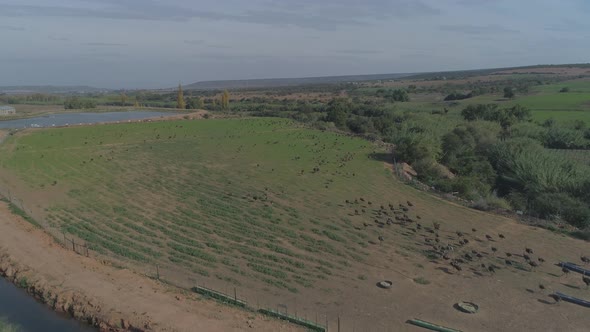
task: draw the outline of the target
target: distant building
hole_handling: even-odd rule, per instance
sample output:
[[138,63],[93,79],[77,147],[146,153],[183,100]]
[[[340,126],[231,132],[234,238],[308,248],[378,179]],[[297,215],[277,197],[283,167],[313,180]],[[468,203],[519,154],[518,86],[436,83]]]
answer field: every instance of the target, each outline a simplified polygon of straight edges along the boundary
[[16,111],[14,107],[8,106],[0,106],[0,115],[12,115],[16,113]]

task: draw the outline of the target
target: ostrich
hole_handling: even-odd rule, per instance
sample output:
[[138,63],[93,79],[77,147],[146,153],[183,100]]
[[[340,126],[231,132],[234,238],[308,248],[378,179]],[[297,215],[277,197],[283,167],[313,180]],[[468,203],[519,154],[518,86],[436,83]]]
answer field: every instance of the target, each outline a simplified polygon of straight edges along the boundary
[[552,294],[548,296],[550,297],[556,302],[554,303],[559,303],[561,299],[558,295],[554,294]]
[[538,264],[536,262],[532,261],[528,261],[528,263],[531,267],[531,271],[535,269],[534,268],[538,267]]
[[542,284],[539,284],[539,289],[544,290],[547,288]]
[[474,228],[472,228],[472,232],[474,232],[474,233],[478,231]]
[[502,234],[498,234],[499,238],[504,239],[505,239],[505,236]]

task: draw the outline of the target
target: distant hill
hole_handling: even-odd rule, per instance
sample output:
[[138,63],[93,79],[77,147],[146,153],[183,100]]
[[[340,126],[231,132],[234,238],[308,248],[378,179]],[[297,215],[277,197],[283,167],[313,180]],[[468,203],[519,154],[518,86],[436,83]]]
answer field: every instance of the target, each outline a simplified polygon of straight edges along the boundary
[[357,75],[317,77],[293,78],[248,79],[250,80],[230,80],[208,81],[198,82],[184,86],[184,90],[202,90],[225,89],[262,88],[269,87],[278,87],[293,86],[315,84],[328,84],[348,82],[368,81],[377,80],[386,80],[399,79],[414,74],[393,73],[391,74]]
[[542,72],[534,71],[537,69],[548,69],[546,74],[550,74],[551,69],[558,68],[577,68],[590,69],[590,64],[583,64],[558,64],[536,65],[516,67],[492,68],[468,70],[447,71],[435,72],[427,72],[407,75],[403,78],[406,80],[425,80],[448,79],[457,79],[471,77],[475,76],[492,75],[498,72],[517,71],[529,70],[534,74],[541,74]]
[[85,93],[94,93],[107,92],[111,90],[105,89],[92,87],[88,86],[53,86],[47,85],[49,86],[0,86],[0,93],[20,94],[37,93],[60,94]]

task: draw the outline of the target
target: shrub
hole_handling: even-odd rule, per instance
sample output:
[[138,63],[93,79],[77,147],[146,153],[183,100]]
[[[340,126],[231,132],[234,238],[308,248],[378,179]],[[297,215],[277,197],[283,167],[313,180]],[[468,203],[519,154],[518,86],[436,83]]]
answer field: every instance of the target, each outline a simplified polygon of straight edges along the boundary
[[549,148],[560,149],[582,149],[588,147],[588,141],[586,140],[582,131],[554,125],[549,128],[545,137],[545,146]]
[[590,223],[590,209],[582,202],[565,193],[543,193],[536,197],[532,202],[528,208],[539,216],[546,219],[553,219],[560,218],[566,221],[570,224],[576,227],[581,228],[587,227]]
[[471,205],[471,207],[480,210],[484,211],[499,210],[497,209],[506,210],[510,210],[511,207],[507,200],[498,197],[492,193],[478,199]]
[[471,92],[467,94],[456,93],[452,93],[448,95],[444,98],[444,102],[445,101],[463,100],[466,99],[471,98],[473,95],[473,93]]

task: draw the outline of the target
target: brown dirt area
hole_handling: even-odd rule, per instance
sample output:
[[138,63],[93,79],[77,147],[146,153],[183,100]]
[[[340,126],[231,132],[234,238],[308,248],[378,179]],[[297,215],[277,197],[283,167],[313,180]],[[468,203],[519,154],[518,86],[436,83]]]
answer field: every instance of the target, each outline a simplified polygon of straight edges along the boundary
[[[449,242],[457,229],[470,234],[472,228],[478,228],[476,233],[466,235],[472,242],[466,247],[485,253],[487,264],[494,255],[503,260],[505,251],[513,254],[512,261],[520,261],[525,247],[535,248],[534,257],[542,257],[547,261],[533,271],[516,269],[499,263],[500,269],[492,274],[472,263],[461,272],[453,271],[447,261],[426,258],[418,252],[429,247],[423,243],[424,235],[415,236],[413,245],[416,253],[400,250],[409,244],[392,232],[384,232],[385,242],[370,249],[374,254],[366,263],[352,265],[349,276],[334,276],[318,283],[314,289],[302,289],[299,294],[269,293],[263,283],[241,291],[245,298],[263,303],[283,303],[293,310],[324,313],[330,317],[329,326],[336,326],[336,317],[341,316],[341,331],[422,331],[416,327],[406,324],[407,319],[418,318],[465,331],[586,331],[590,320],[588,309],[569,303],[554,304],[548,294],[558,291],[587,300],[590,296],[578,273],[562,276],[561,269],[553,264],[563,260],[578,262],[580,255],[590,253],[590,244],[538,228],[521,224],[512,219],[477,211],[402,186],[392,189],[392,196],[401,196],[415,203],[410,214],[420,215],[424,225],[428,225],[427,219],[443,221],[442,238]],[[43,284],[64,291],[75,290],[94,301],[107,321],[118,322],[122,317],[134,326],[145,326],[146,322],[155,330],[195,331],[194,326],[202,327],[201,331],[246,331],[251,314],[198,298],[161,284],[125,269],[121,270],[63,249],[44,233],[12,216],[2,203],[0,210],[0,250],[9,253],[12,261],[16,261],[43,280]],[[255,331],[289,331],[296,328],[256,316],[254,320]],[[480,305],[480,312],[474,315],[462,314],[452,307],[458,301],[471,301]],[[385,290],[374,286],[380,280],[393,280],[393,288]],[[222,283],[211,282],[208,287],[222,289]],[[486,241],[484,234],[492,234],[494,241]],[[417,278],[424,278],[429,284],[416,283]],[[500,251],[495,255],[490,250],[491,245]],[[546,290],[539,290],[539,284],[546,285]],[[501,232],[506,239],[497,238]]]
[[76,318],[92,322],[100,326],[102,330],[113,330],[123,327],[127,329],[162,331],[299,331],[297,327],[253,313],[222,305],[210,300],[205,300],[192,293],[182,291],[124,269],[119,269],[91,258],[87,258],[64,249],[45,233],[10,213],[5,202],[0,204],[0,274],[13,281],[26,277],[30,286],[28,291],[39,298],[44,298],[48,301],[55,300],[55,310],[68,312]]

